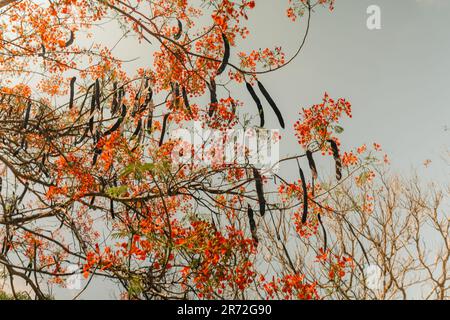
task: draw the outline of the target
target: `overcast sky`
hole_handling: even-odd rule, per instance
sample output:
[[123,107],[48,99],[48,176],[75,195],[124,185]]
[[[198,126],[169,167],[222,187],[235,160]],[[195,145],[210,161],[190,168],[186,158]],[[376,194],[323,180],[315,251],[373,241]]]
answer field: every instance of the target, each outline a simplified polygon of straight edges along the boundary
[[[281,154],[292,154],[302,152],[292,136],[292,127],[301,108],[320,102],[325,90],[334,98],[343,97],[352,102],[354,118],[344,122],[345,131],[342,137],[343,149],[347,150],[365,143],[379,142],[389,156],[395,169],[405,174],[415,167],[428,178],[447,182],[450,171],[443,158],[450,148],[450,35],[450,0],[337,0],[334,12],[323,9],[318,10],[313,16],[310,34],[303,52],[289,67],[260,78],[278,102],[287,122],[287,128],[281,148]],[[289,57],[296,49],[305,25],[304,19],[292,24],[285,16],[286,0],[258,0],[256,9],[250,14],[253,22],[250,28],[252,34],[243,50],[281,45]],[[140,58],[127,66],[128,71],[135,70],[137,66],[151,61],[151,49],[143,46],[129,46],[135,42],[126,41],[117,47],[115,53],[127,59]],[[369,31],[366,26],[366,8],[373,3],[381,8],[382,30]],[[83,297],[97,297],[112,298],[111,287],[97,282]],[[112,44],[117,41],[117,33],[109,32],[103,39]],[[267,115],[267,126],[277,128],[276,117]],[[427,170],[422,163],[428,159],[433,161]]]

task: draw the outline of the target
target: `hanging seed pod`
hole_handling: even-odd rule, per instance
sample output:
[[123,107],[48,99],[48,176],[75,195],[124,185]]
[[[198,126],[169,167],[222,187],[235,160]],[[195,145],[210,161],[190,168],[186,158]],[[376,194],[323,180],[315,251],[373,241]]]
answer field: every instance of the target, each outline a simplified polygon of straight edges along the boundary
[[249,204],[247,213],[249,221],[250,228],[251,232],[252,238],[256,245],[258,244],[259,240],[257,235],[257,231],[256,224],[254,218],[254,214],[253,210]]
[[228,40],[225,34],[223,32],[222,34],[222,38],[224,45],[224,53],[222,62],[218,70],[217,71],[217,75],[219,75],[223,73],[223,72],[226,68],[227,67],[230,55],[230,45]]
[[256,168],[253,168],[253,175],[254,177],[256,190],[259,204],[260,211],[260,215],[264,217],[266,206],[266,201],[264,197],[262,178],[259,172]]
[[317,179],[318,176],[316,167],[312,152],[309,149],[308,151],[307,149],[306,154],[308,161],[310,169],[312,173],[313,179]]
[[145,102],[147,106],[152,100],[153,94],[153,92],[151,87],[148,87],[148,92],[146,98],[146,102]]
[[92,136],[94,135],[94,116],[92,115],[89,120],[89,125],[88,123],[89,129],[89,130]]
[[95,83],[95,89],[94,93],[95,103],[95,107],[98,109],[96,110],[100,110],[100,84],[98,78]]
[[38,54],[38,56],[43,57],[45,57],[46,53],[46,49],[44,45],[42,43],[41,45],[41,53]]
[[75,91],[75,87],[76,77],[72,77],[71,81],[70,82],[70,96],[69,105],[69,109],[72,109],[73,107]]
[[122,105],[122,110],[121,114],[119,118],[114,125],[103,134],[103,136],[105,136],[109,135],[114,132],[119,128],[125,117],[127,112],[126,106],[124,105]]
[[342,164],[341,159],[339,154],[339,150],[337,144],[334,140],[331,139],[327,141],[329,142],[333,153],[333,157],[335,161],[336,173],[336,178],[337,180],[341,180],[342,176]]
[[180,38],[183,30],[183,26],[181,21],[178,19],[177,18],[178,29],[177,33],[174,35],[174,39],[177,40]]
[[111,198],[110,201],[110,210],[112,218],[113,219],[115,219],[115,213],[114,206],[114,202]]
[[29,120],[31,111],[31,100],[28,100],[27,109],[26,108],[23,124],[23,128],[26,129],[28,125]]
[[41,170],[45,172],[44,168],[46,168],[46,165],[47,155],[45,152],[42,156],[41,162],[39,167],[40,167]]
[[324,225],[322,221],[321,215],[319,212],[318,216],[318,220],[321,226],[323,232],[324,240],[324,249],[326,252],[327,248],[327,233]]
[[8,245],[8,241],[6,235],[3,239],[1,254],[4,255],[5,255],[6,249]]
[[192,112],[191,110],[189,101],[186,89],[183,85],[182,90],[182,95],[185,107],[188,111],[190,115],[191,116],[192,116]]
[[214,113],[217,108],[218,102],[216,90],[216,84],[214,79],[210,79],[210,83],[207,83],[210,93],[210,101],[209,116],[212,117]]
[[71,46],[73,44],[74,40],[74,33],[71,29],[70,33],[70,37],[67,42],[66,42],[64,46],[67,47]]
[[306,182],[305,177],[303,171],[299,165],[298,167],[302,184],[303,198],[303,207],[302,222],[303,224],[306,223],[307,219],[308,211],[308,194]]
[[95,201],[95,196],[92,196],[91,200],[89,204],[90,206],[94,206],[93,205]]
[[168,118],[170,114],[168,113],[164,115],[163,121],[161,134],[159,144],[160,148],[161,147],[164,141],[164,139],[167,123]]
[[94,167],[96,164],[98,159],[98,155],[99,156],[101,155],[103,150],[96,147],[94,150],[94,154],[92,164]]
[[258,86],[263,95],[275,113],[277,117],[281,127],[284,129],[285,127],[285,123],[281,113],[276,104],[270,95],[261,82],[257,81]]
[[139,134],[141,130],[142,124],[142,120],[141,118],[138,122],[137,126],[131,137],[132,139],[139,135]]
[[255,102],[257,106],[260,119],[260,127],[264,127],[265,122],[264,117],[264,111],[260,100],[250,83],[246,82],[246,87],[248,91],[252,97]]

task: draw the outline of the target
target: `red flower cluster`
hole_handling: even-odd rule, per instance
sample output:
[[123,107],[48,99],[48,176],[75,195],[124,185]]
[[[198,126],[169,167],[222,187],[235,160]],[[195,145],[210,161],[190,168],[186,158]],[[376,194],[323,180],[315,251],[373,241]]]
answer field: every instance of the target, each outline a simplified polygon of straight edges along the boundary
[[339,140],[333,136],[333,129],[339,132],[339,127],[337,125],[343,113],[344,113],[351,118],[351,104],[343,98],[341,98],[336,101],[329,97],[329,96],[326,92],[321,104],[314,105],[310,108],[304,109],[301,115],[301,119],[296,122],[294,126],[295,132],[298,141],[303,147],[307,148],[310,143],[317,142],[321,147],[322,151],[327,151],[329,148],[328,144],[323,143],[327,140],[332,139],[338,142]]

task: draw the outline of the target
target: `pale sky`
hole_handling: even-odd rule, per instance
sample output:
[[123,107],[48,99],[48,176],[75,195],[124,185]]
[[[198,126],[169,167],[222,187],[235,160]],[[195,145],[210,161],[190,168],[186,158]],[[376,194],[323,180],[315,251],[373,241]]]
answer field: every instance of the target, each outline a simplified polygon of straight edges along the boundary
[[[286,121],[286,129],[281,147],[281,154],[291,154],[303,152],[295,141],[292,128],[301,108],[320,102],[326,90],[333,98],[344,97],[353,104],[353,119],[344,122],[345,131],[341,138],[343,151],[368,143],[379,142],[391,159],[393,168],[405,174],[416,168],[426,178],[447,182],[450,171],[448,166],[442,158],[450,149],[450,0],[336,0],[335,11],[331,13],[325,9],[317,10],[312,19],[311,31],[304,49],[298,58],[288,67],[260,78],[278,103]],[[251,13],[253,23],[250,27],[252,35],[240,51],[264,47],[283,46],[288,58],[296,49],[305,25],[304,19],[292,24],[285,16],[287,0],[258,0],[256,9]],[[151,50],[143,46],[129,46],[136,41],[122,42],[115,52],[124,58],[138,60],[127,65],[128,70],[135,70],[138,65],[151,62]],[[366,8],[373,4],[381,7],[382,30],[369,31],[366,26]],[[115,298],[110,286],[97,281],[82,297],[87,298]],[[117,41],[118,34],[108,30],[103,41],[113,44]],[[267,127],[277,128],[276,116],[268,112],[266,119]],[[253,101],[243,92],[249,108],[253,112]],[[67,298],[74,294],[57,290],[59,296]],[[427,159],[433,160],[430,167],[425,169],[423,162]]]

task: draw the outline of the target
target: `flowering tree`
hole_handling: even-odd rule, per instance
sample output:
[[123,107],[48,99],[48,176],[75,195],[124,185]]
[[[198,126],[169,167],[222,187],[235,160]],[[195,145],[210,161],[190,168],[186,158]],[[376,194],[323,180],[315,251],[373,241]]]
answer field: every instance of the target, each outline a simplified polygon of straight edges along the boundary
[[[88,285],[92,277],[104,277],[117,282],[126,299],[272,298],[295,299],[316,299],[326,296],[322,278],[308,271],[311,262],[317,272],[325,270],[329,281],[338,282],[354,270],[355,265],[350,251],[338,250],[340,238],[330,235],[323,220],[332,220],[337,214],[332,192],[343,182],[354,181],[356,188],[365,188],[375,177],[374,166],[388,161],[378,144],[341,153],[338,135],[343,129],[339,124],[341,117],[351,117],[351,104],[344,99],[333,99],[327,93],[319,104],[302,108],[294,128],[299,144],[297,156],[279,159],[276,165],[298,164],[299,178],[290,181],[276,173],[269,174],[247,159],[225,164],[216,148],[209,148],[205,156],[213,160],[206,166],[191,145],[179,148],[182,141],[167,137],[174,129],[187,128],[194,121],[219,132],[253,127],[255,133],[264,132],[265,116],[276,115],[281,128],[285,127],[282,111],[263,83],[263,76],[286,66],[300,54],[308,35],[313,9],[333,9],[334,0],[288,0],[287,17],[305,26],[305,33],[294,56],[288,58],[279,47],[240,52],[239,47],[249,33],[247,28],[256,1],[203,0],[199,1],[167,0],[61,0],[45,1],[0,1],[0,73],[0,189],[0,261],[11,284],[13,297],[19,297],[13,285],[19,277],[31,288],[33,297],[44,299],[48,296],[42,286],[46,282],[64,286],[74,264],[80,267]],[[125,35],[135,34],[139,42],[154,46],[153,62],[130,74],[123,71],[123,61],[113,55],[113,49],[88,38],[101,22],[111,18],[117,21]],[[315,162],[317,156],[334,163],[336,172],[331,180],[323,176]],[[371,214],[374,199],[367,195],[352,198],[360,213]],[[238,100],[232,86],[248,92],[251,104]],[[243,116],[257,106],[258,121],[243,121]],[[173,161],[180,150],[191,155],[192,162]]]

